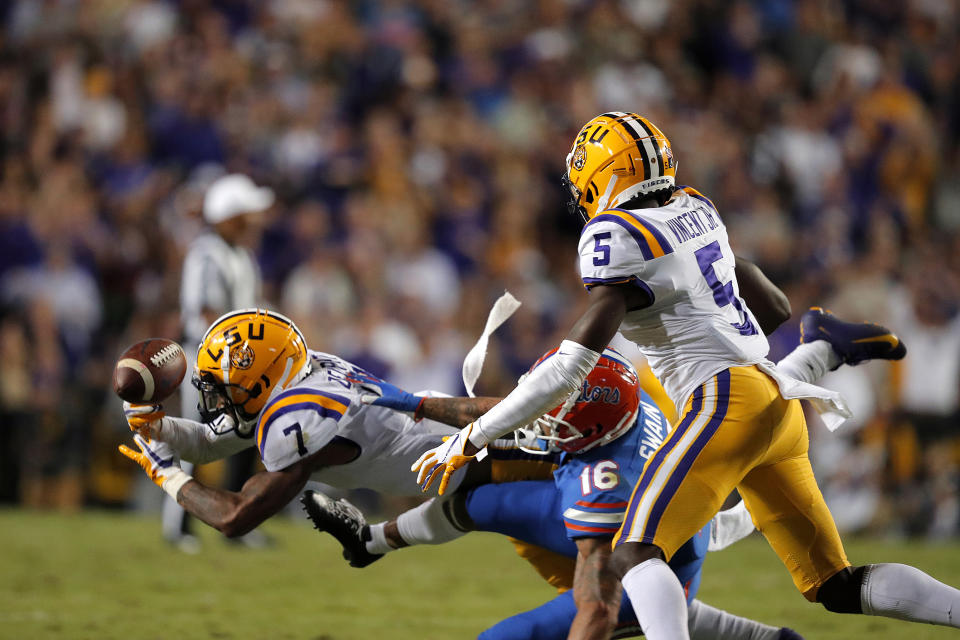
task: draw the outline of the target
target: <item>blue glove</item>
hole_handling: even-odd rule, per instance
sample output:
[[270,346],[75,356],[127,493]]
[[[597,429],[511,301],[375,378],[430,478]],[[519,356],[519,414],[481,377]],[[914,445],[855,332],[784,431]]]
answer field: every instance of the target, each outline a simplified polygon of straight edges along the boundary
[[425,397],[414,395],[381,379],[376,381],[366,381],[363,387],[367,393],[361,394],[360,399],[365,404],[385,407],[400,411],[412,413],[416,418],[416,413]]

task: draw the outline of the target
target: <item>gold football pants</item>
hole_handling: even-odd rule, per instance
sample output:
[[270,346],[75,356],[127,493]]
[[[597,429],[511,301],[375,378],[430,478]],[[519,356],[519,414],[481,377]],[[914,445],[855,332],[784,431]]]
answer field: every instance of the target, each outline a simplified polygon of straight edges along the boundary
[[808,455],[808,431],[799,400],[785,400],[773,380],[754,366],[725,369],[700,386],[688,400],[679,423],[647,462],[631,498],[624,522],[613,543],[640,542],[657,545],[669,559],[678,548],[711,520],[733,488],[739,491],[757,526],[790,572],[796,586],[810,601],[827,578],[849,565],[837,529],[814,478]]

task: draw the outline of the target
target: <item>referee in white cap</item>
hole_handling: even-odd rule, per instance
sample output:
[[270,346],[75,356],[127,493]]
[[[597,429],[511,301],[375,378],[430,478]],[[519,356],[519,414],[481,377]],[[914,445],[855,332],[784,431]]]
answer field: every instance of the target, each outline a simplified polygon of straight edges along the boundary
[[[195,359],[195,351],[208,327],[220,316],[230,310],[257,306],[261,299],[261,275],[251,248],[258,234],[249,217],[269,209],[275,201],[274,191],[267,187],[259,187],[245,174],[227,174],[213,181],[204,194],[202,205],[202,217],[208,228],[191,243],[187,252],[182,272],[180,297],[183,334],[188,356]],[[163,534],[165,539],[185,552],[199,552],[199,542],[193,534],[190,516],[172,499],[165,495],[163,507]],[[227,460],[227,484],[229,489],[238,490],[249,476],[256,458],[256,448],[249,448]],[[190,362],[187,376],[181,389],[182,415],[199,420],[197,409],[197,393],[190,383],[194,362]],[[239,540],[251,546],[260,546],[266,539],[256,530]],[[190,463],[183,462],[184,470],[191,474]]]

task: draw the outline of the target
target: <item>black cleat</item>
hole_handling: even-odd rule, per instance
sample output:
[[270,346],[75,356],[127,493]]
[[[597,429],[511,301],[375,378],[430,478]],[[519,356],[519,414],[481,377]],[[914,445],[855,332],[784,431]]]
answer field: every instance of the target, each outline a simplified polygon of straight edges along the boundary
[[345,499],[334,500],[319,492],[307,490],[301,498],[301,502],[308,517],[318,531],[327,531],[343,546],[343,556],[352,567],[363,568],[381,558],[384,554],[373,554],[367,551],[365,543],[371,539],[369,528],[361,511]]
[[873,359],[900,360],[906,355],[906,348],[902,341],[889,329],[878,324],[846,322],[839,319],[830,312],[818,307],[813,307],[801,317],[801,343],[809,343],[819,339],[827,341],[845,364],[854,365]]
[[781,628],[777,640],[805,640],[802,636],[795,631],[789,628]]

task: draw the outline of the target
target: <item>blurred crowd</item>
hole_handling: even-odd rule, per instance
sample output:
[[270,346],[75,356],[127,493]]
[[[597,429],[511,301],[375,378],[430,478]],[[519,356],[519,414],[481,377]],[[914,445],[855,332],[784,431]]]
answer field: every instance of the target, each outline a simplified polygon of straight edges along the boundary
[[257,219],[266,303],[295,319],[314,348],[338,353],[409,389],[461,390],[460,365],[496,296],[509,289],[524,305],[493,341],[480,392],[502,393],[568,325],[584,298],[574,263],[580,222],[566,214],[559,178],[570,143],[582,123],[607,109],[641,111],[672,138],[680,181],[711,196],[728,225],[735,251],[759,264],[791,297],[795,319],[773,336],[773,356],[783,355],[798,342],[797,318],[808,305],[822,303],[847,319],[889,323],[911,349],[906,361],[839,370],[826,382],[852,399],[857,421],[834,436],[810,421],[817,472],[843,529],[939,537],[957,535],[960,386],[960,12],[957,0],[539,0],[372,0],[348,2],[333,0],[20,0],[0,5],[0,500],[35,506],[124,505],[137,470],[115,452],[127,431],[109,386],[113,361],[126,345],[149,336],[179,337],[178,286],[185,245],[203,229],[198,204],[211,178],[225,171],[245,173],[276,191],[279,203]]

